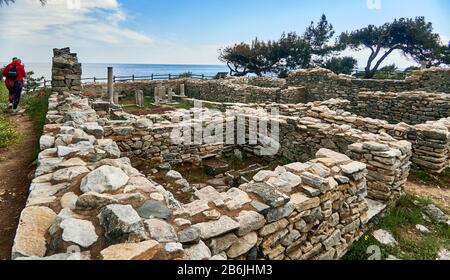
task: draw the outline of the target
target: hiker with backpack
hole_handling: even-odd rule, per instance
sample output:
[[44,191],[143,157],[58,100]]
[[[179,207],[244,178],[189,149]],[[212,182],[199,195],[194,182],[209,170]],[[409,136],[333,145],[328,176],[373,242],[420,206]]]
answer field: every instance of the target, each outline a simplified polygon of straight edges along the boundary
[[24,84],[24,79],[26,75],[25,69],[21,62],[21,60],[15,57],[10,64],[9,64],[3,69],[2,74],[5,78],[6,76],[5,84],[9,91],[9,108],[13,108],[12,109],[15,114],[18,110],[18,107],[20,100],[21,95]]

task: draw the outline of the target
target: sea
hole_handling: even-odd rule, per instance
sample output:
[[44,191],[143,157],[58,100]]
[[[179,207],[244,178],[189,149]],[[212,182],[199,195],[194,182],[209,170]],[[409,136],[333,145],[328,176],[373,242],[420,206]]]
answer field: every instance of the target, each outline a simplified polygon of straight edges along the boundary
[[[93,63],[82,63],[82,79],[93,78],[107,78],[107,67],[113,67],[114,75],[117,76],[142,76],[161,75],[177,75],[188,72],[198,75],[213,76],[220,72],[228,72],[229,70],[226,65],[199,65],[177,64],[115,64]],[[47,80],[51,80],[51,63],[25,63],[26,71],[33,71],[36,78],[43,77]],[[8,63],[0,63],[0,65],[5,65]]]

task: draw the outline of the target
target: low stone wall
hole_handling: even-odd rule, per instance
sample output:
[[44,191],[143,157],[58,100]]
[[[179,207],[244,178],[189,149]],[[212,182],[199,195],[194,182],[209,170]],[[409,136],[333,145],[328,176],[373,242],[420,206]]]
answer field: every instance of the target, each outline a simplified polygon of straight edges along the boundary
[[297,120],[288,119],[287,124],[282,126],[280,139],[281,138],[282,154],[291,160],[296,161],[303,161],[313,156],[316,151],[323,147],[345,154],[354,160],[366,163],[369,171],[367,178],[368,186],[369,198],[386,201],[394,201],[403,193],[403,186],[407,179],[410,169],[411,145],[408,141],[398,141],[387,135],[384,136],[376,134],[366,133],[346,125],[336,125],[324,123],[320,119],[306,118],[301,118]]
[[355,239],[363,234],[364,224],[368,221],[366,195],[366,165],[352,160],[345,156],[323,149],[317,153],[317,159],[304,163],[294,163],[278,168],[274,171],[264,171],[257,174],[250,183],[220,193],[209,187],[199,190],[195,194],[198,199],[189,204],[182,205],[174,199],[172,195],[159,185],[148,180],[132,167],[128,158],[120,158],[119,148],[113,140],[104,138],[110,127],[90,108],[88,100],[74,95],[54,93],[49,100],[48,123],[40,140],[41,150],[27,205],[21,215],[14,243],[12,259],[38,259],[61,260],[75,259],[132,260],[167,259],[293,259],[336,259],[342,256]]
[[[161,115],[150,115],[143,117],[139,117],[119,111],[114,113],[116,118],[127,119],[115,121],[108,120],[104,122],[105,136],[115,141],[125,157],[138,156],[149,160],[155,163],[165,163],[176,164],[190,162],[188,163],[199,164],[203,159],[217,156],[223,151],[224,144],[206,144],[202,143],[189,145],[184,143],[178,144],[174,143],[172,134],[175,129],[179,129],[181,133],[184,125],[181,121],[186,112],[190,115],[193,113],[186,110],[180,110]],[[208,119],[200,123],[202,131],[210,124]],[[192,129],[192,136],[188,139],[193,141],[194,129]],[[188,132],[191,133],[190,127]],[[183,135],[180,136],[182,140]]]
[[325,100],[333,98],[342,98],[350,100],[360,92],[368,91],[399,92],[419,90],[430,92],[435,92],[450,93],[450,69],[442,68],[433,68],[421,71],[412,72],[405,80],[384,80],[358,79],[345,75],[337,75],[329,70],[321,68],[316,68],[312,69],[302,69],[289,73],[287,80],[287,85],[305,87],[311,95],[314,95],[315,100]]
[[[186,79],[178,79],[174,80],[160,80],[146,81],[122,82],[118,82],[114,83],[114,91],[119,93],[119,95],[134,94],[136,90],[142,90],[145,96],[154,96],[155,87],[162,85],[168,89],[172,88],[173,92],[176,94],[180,94],[180,85],[184,83]],[[105,83],[95,82],[97,83],[86,83],[82,85],[83,91],[86,94],[92,96],[106,96],[107,90],[107,84]]]
[[403,123],[393,125],[385,121],[357,116],[341,110],[336,112],[324,106],[319,106],[307,111],[304,114],[311,117],[317,118],[330,124],[348,125],[354,128],[374,133],[383,134],[388,134],[398,140],[406,140],[412,144],[413,151],[412,162],[416,165],[426,170],[437,173],[441,172],[449,166],[450,162],[449,154],[450,144],[450,118],[446,118],[436,121],[431,121],[418,125],[410,125]]
[[450,94],[432,94],[424,92],[411,91],[413,92],[390,93],[392,92],[365,92],[359,93],[354,101],[347,105],[346,110],[361,116],[382,119],[394,124],[402,122],[410,124],[420,124],[429,121],[438,120],[442,118],[446,118],[450,116]]

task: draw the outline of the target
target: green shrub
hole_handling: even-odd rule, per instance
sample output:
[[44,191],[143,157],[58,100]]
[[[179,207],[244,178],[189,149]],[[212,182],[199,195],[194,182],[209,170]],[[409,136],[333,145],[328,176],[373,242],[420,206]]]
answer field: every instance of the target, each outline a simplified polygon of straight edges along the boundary
[[37,135],[37,139],[35,145],[34,156],[37,157],[39,150],[39,139],[43,132],[43,128],[46,122],[46,116],[48,109],[48,100],[51,90],[42,90],[27,94],[24,95],[22,100],[23,104],[27,109],[27,113],[34,122]]

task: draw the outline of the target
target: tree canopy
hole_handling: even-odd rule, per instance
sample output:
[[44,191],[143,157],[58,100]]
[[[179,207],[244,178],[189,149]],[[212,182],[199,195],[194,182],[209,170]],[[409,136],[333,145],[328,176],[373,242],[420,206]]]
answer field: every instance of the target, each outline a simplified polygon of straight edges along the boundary
[[353,74],[352,73],[355,68],[357,64],[357,60],[352,57],[334,57],[324,62],[322,66],[323,67],[332,71],[337,74],[346,74],[348,75]]
[[230,75],[239,76],[244,76],[248,74],[255,74],[259,76],[269,73],[275,73],[279,75],[283,75],[290,70],[309,67],[322,64],[325,57],[337,49],[335,44],[329,44],[330,39],[334,36],[334,31],[333,27],[327,20],[324,14],[317,24],[311,23],[302,36],[299,35],[294,32],[287,33],[283,33],[279,40],[263,42],[257,38],[250,44],[244,42],[223,48],[220,51],[219,59],[227,64],[230,70]]
[[345,32],[340,35],[339,40],[339,44],[343,47],[349,47],[352,49],[359,50],[367,47],[371,52],[365,68],[365,74],[366,78],[372,78],[382,63],[391,53],[397,50],[406,56],[410,57],[417,62],[428,61],[430,65],[438,65],[445,62],[444,48],[441,45],[439,34],[433,33],[432,23],[426,22],[424,17],[417,17],[414,19],[408,19],[402,18],[394,20],[392,23],[386,23],[381,26],[370,25],[366,27],[350,32]]

